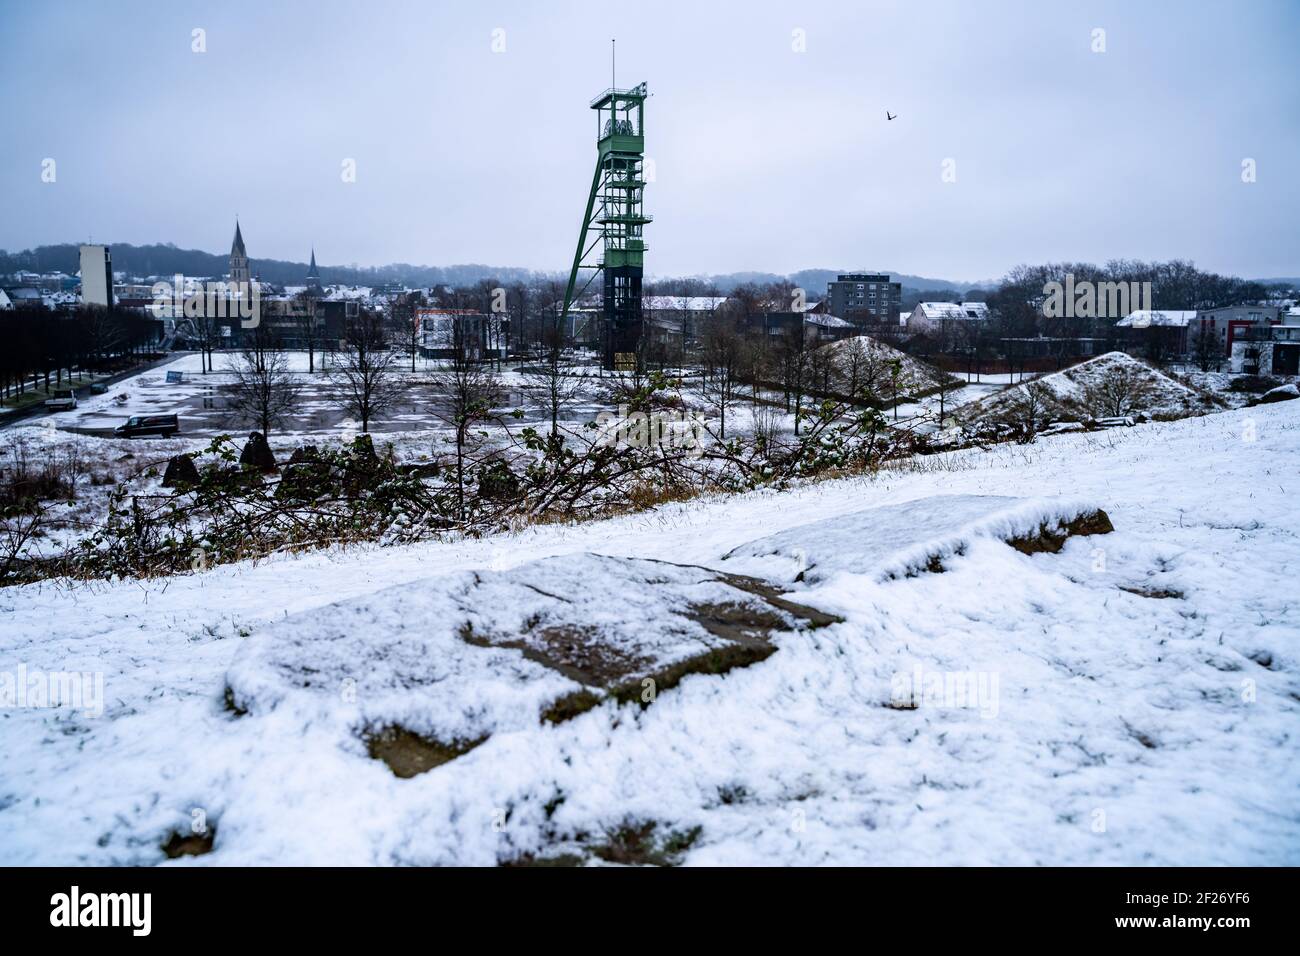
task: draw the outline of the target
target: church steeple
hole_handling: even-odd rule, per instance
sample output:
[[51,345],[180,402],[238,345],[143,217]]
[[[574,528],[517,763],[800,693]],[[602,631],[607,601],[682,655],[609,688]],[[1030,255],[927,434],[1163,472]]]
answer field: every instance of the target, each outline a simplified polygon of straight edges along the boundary
[[309,290],[318,291],[324,291],[321,284],[319,272],[316,261],[313,247],[311,252],[310,265],[306,277],[306,285]]
[[251,282],[251,278],[248,259],[239,224],[238,219],[230,256],[230,282],[234,284]]

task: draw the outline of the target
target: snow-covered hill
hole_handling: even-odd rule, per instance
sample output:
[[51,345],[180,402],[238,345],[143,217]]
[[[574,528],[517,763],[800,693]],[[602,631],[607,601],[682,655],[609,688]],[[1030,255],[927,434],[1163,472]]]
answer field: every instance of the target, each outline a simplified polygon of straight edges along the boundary
[[[0,590],[0,863],[160,864],[202,824],[212,850],[173,865],[492,863],[550,858],[706,863],[1300,864],[1295,738],[1300,729],[1300,628],[1294,584],[1300,562],[1300,402],[930,457],[877,476],[665,506],[652,512],[577,526],[543,526],[504,538],[281,557],[158,582],[66,587],[47,585]],[[717,575],[761,576],[788,591],[745,591],[822,612],[816,627],[772,611],[763,618],[773,650],[724,673],[690,673],[646,702],[613,696],[554,721],[533,716],[585,682],[582,649],[613,647],[633,659],[644,638],[661,656],[625,662],[635,678],[715,645],[700,610],[754,602]],[[413,776],[397,776],[357,732],[366,714],[449,737],[448,761]],[[102,674],[102,707],[14,707],[18,673],[30,683],[39,670]],[[1103,508],[1115,530],[1083,526],[1055,552],[1004,543],[1095,507]],[[600,641],[571,643],[589,627]]]
[[1071,367],[1004,390],[962,408],[960,415],[966,421],[991,420],[1018,416],[1017,408],[1024,403],[1027,390],[1033,390],[1048,419],[1066,421],[1140,414],[1156,417],[1178,417],[1215,410],[1215,403],[1212,399],[1164,373],[1122,352],[1109,352]]
[[[916,395],[925,393],[952,377],[933,366],[917,359],[871,336],[859,335],[826,344],[820,348],[830,356],[831,375],[830,382],[832,387],[846,393],[864,388],[882,400],[893,399],[895,383],[898,395]],[[896,382],[892,373],[895,365],[897,370]]]

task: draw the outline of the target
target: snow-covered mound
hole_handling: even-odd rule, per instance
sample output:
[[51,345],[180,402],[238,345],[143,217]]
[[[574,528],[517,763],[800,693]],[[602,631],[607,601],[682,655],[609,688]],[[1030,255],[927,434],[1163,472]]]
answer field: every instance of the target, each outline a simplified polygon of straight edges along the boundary
[[892,399],[894,392],[893,368],[897,365],[897,391],[900,396],[911,396],[926,393],[951,376],[932,366],[869,336],[859,335],[829,343],[820,348],[830,357],[832,387],[843,392],[856,388],[866,387],[869,393],[883,400]]
[[1300,386],[1295,383],[1288,383],[1271,389],[1264,393],[1260,400],[1260,404],[1268,404],[1278,402],[1294,400],[1300,397]]
[[1071,367],[1004,390],[962,408],[958,416],[965,421],[1018,419],[1023,415],[1028,395],[1041,409],[1040,415],[1050,420],[1075,421],[1142,414],[1154,417],[1178,417],[1208,410],[1213,406],[1200,393],[1152,367],[1122,352],[1107,353]]
[[942,565],[943,561],[964,552],[975,538],[990,538],[1020,545],[1022,550],[1039,549],[1046,535],[1063,541],[1068,533],[1104,533],[1112,529],[1100,508],[1088,499],[1024,499],[987,495],[942,495],[860,512],[801,526],[751,541],[725,554],[728,566],[773,579],[820,583],[839,573],[871,575],[878,582]]

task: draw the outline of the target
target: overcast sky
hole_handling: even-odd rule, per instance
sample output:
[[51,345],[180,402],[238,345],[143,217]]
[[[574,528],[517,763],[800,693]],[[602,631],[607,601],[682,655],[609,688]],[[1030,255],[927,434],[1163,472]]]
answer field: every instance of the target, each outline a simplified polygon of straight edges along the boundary
[[[1210,269],[1255,277],[1300,275],[1300,2],[900,2],[896,3],[694,2],[605,3],[375,2],[18,3],[0,0],[4,131],[0,138],[0,246],[12,251],[45,243],[94,240],[228,250],[237,213],[251,258],[305,259],[314,243],[321,264],[482,263],[561,271],[569,265],[595,159],[595,122],[587,103],[610,82],[609,39],[618,37],[618,86],[648,82],[647,151],[657,174],[646,195],[649,274],[674,275],[822,267],[885,269],[965,281],[997,277],[1019,262],[1184,257]],[[1256,182],[1242,182],[1244,159],[1255,160]],[[42,182],[44,160],[55,159],[55,182]],[[356,182],[341,180],[347,159],[355,160]],[[206,52],[192,52],[198,28],[205,31]],[[1097,28],[1104,29],[1105,52],[1093,52]]]

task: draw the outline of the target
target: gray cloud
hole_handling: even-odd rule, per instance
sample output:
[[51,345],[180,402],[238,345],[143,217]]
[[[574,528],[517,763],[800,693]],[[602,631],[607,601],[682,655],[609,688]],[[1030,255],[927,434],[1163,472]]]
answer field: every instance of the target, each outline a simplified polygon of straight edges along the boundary
[[[595,154],[590,98],[609,83],[608,38],[619,37],[619,85],[649,82],[647,151],[658,176],[647,192],[650,273],[689,274],[754,269],[784,272],[814,266],[882,268],[971,280],[995,276],[1019,261],[1190,257],[1206,268],[1257,276],[1300,273],[1296,40],[1300,9],[1295,3],[953,3],[658,3],[617,11],[596,3],[176,3],[5,5],[0,11],[6,131],[0,143],[0,245],[10,250],[59,241],[172,242],[216,251],[226,247],[238,212],[252,257],[304,259],[314,243],[324,264],[481,262],[554,270],[567,267]],[[1106,29],[1106,53],[1090,52],[1092,29]],[[1258,182],[1241,182],[1241,161],[1257,161]],[[40,181],[45,157],[57,161],[57,182]],[[193,29],[205,29],[207,53],[191,52]],[[356,160],[356,183],[340,180],[343,160]],[[945,158],[955,160],[956,183],[940,181]],[[806,31],[806,53],[791,49],[795,29]],[[496,28],[505,30],[505,53],[491,51]]]

